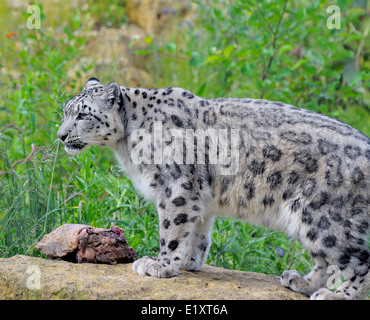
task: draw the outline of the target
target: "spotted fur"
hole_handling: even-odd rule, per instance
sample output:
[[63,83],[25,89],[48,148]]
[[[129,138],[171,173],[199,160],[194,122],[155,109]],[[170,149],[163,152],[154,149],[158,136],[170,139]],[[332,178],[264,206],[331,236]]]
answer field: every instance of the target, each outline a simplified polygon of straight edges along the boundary
[[[285,232],[302,243],[317,261],[314,269],[303,277],[293,270],[285,271],[281,277],[281,283],[314,299],[357,299],[369,270],[369,250],[366,241],[370,220],[370,138],[346,124],[326,116],[278,102],[263,100],[222,98],[209,100],[203,99],[182,88],[149,89],[121,87],[114,82],[104,87],[95,77],[86,82],[85,89],[64,106],[64,121],[58,133],[68,153],[76,154],[91,144],[112,147],[118,160],[140,192],[156,204],[159,217],[160,251],[158,257],[142,257],[133,264],[133,270],[141,275],[168,277],[176,275],[179,269],[199,270],[205,262],[210,245],[210,232],[215,216],[229,216]],[[179,146],[187,149],[186,144],[180,145],[174,136],[151,141],[147,150],[140,150],[139,155],[149,154],[146,162],[135,164],[130,156],[145,139],[136,129],[152,134],[159,123],[164,129],[227,130],[226,138],[231,140],[230,129],[237,129],[239,159],[236,167],[226,163],[214,163],[211,151],[213,134],[207,137],[203,164],[195,151],[200,148],[199,140],[194,146],[195,160],[191,163],[178,162],[170,163],[159,162],[151,152],[158,146],[167,147]],[[338,266],[344,279],[343,284],[334,292],[327,289],[328,267],[333,265]],[[218,156],[226,150],[219,147],[214,150]],[[233,174],[225,174],[224,169],[233,169]]]

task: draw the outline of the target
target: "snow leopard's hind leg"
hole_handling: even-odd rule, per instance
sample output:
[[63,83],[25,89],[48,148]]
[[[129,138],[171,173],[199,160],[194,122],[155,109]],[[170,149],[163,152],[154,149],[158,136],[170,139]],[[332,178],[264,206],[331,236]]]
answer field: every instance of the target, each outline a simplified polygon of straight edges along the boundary
[[[348,260],[351,262],[346,266],[341,265],[340,270],[340,274],[343,280],[343,281],[340,285],[334,292],[326,288],[322,288],[318,290],[311,295],[311,300],[346,300],[361,299],[367,294],[365,291],[370,289],[368,286],[370,281],[369,262],[369,251],[365,249],[365,250],[357,252],[357,257],[353,256],[347,256]],[[343,260],[343,253],[342,258]]]
[[302,276],[295,270],[287,270],[282,273],[280,280],[281,284],[289,288],[294,291],[302,293],[307,296],[309,296],[316,291],[321,288],[326,286],[326,282],[328,277],[327,270],[328,265],[325,259],[321,257],[315,257],[315,266],[313,270],[306,275]]
[[[370,266],[370,255],[366,243],[362,242],[362,239],[357,239],[358,248],[354,248],[335,246],[330,242],[330,249],[326,248],[326,254],[322,251],[320,256],[315,257],[316,266],[310,273],[303,277],[299,275],[297,271],[293,270],[288,270],[283,273],[281,277],[281,284],[295,291],[300,292],[308,296],[313,300],[348,300],[359,299],[363,297],[370,281],[369,264]],[[341,282],[335,283],[340,279],[344,280],[334,292],[328,288],[339,284]]]

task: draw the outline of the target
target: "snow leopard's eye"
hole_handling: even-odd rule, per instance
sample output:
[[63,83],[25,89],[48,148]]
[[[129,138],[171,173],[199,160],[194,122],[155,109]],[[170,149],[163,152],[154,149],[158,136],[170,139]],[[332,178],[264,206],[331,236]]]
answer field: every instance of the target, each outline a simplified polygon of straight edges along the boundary
[[77,117],[76,116],[76,120],[83,120],[86,115],[87,114],[79,113]]

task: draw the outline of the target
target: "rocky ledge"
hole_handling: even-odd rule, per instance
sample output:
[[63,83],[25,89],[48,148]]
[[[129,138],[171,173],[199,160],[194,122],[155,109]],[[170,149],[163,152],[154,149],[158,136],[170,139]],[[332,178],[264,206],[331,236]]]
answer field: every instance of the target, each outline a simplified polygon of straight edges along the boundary
[[139,299],[150,299],[154,300],[171,299],[192,299],[221,300],[225,299],[248,300],[301,300],[307,298],[280,285],[279,277],[249,272],[227,270],[206,265],[198,272],[181,271],[179,276],[167,279],[162,279],[139,276],[132,271],[132,264],[107,265],[103,264],[79,264],[56,260],[50,260],[19,255],[13,257],[0,260],[0,299],[122,299],[126,300]]

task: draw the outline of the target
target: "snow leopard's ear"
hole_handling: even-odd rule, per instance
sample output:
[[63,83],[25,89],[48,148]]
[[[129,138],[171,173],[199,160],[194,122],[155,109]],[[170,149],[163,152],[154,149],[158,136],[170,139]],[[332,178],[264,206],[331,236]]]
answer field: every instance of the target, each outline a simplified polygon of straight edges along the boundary
[[100,81],[97,78],[93,77],[91,78],[89,78],[86,83],[84,89],[87,89],[96,85],[100,85]]
[[111,107],[116,103],[118,103],[118,104],[121,108],[123,103],[123,98],[122,93],[120,87],[116,82],[112,82],[106,86],[107,98],[108,101]]

